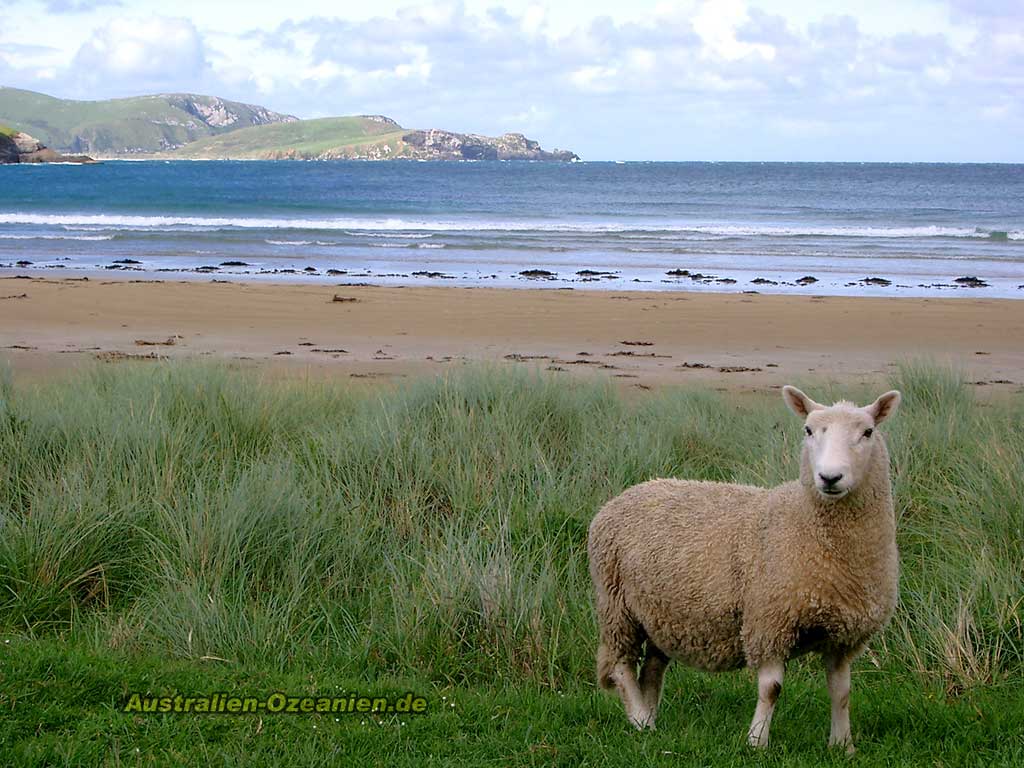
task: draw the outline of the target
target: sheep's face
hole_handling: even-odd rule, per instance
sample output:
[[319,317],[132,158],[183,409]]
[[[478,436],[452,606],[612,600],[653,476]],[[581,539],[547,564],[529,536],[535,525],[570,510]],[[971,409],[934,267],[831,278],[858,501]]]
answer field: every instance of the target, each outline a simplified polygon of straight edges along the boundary
[[898,391],[887,392],[869,406],[858,407],[852,403],[843,401],[830,406],[819,404],[794,387],[783,387],[784,399],[792,411],[804,419],[804,446],[802,476],[812,484],[822,499],[839,500],[852,492],[869,471],[881,438],[874,430],[895,411],[901,397]]

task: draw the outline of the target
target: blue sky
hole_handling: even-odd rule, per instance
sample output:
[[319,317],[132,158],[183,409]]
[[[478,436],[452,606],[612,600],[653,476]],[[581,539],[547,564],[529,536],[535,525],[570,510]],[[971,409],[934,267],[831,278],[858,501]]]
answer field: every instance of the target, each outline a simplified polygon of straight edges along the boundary
[[476,0],[422,3],[411,0],[363,2],[180,0],[174,3],[124,0],[24,0],[0,29],[0,84],[38,90],[65,97],[88,99],[171,91],[210,93],[306,117],[363,113],[385,113],[408,127],[437,127],[490,134],[519,130],[546,145],[572,149],[587,159],[981,161],[1024,162],[1024,3],[1019,0],[693,0],[689,2]]

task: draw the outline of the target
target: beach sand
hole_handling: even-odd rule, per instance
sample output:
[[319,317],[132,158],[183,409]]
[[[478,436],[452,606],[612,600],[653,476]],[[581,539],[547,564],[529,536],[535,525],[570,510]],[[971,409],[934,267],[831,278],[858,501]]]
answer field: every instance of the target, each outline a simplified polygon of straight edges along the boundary
[[789,381],[878,381],[899,361],[922,357],[960,367],[981,392],[1021,392],[1024,382],[1024,301],[1006,300],[828,297],[734,294],[431,287],[404,288],[220,282],[0,278],[0,361],[6,361],[17,379],[47,378],[102,361],[196,358],[235,361],[282,375],[306,375],[385,381],[445,371],[468,361],[491,361],[510,366],[532,366],[566,376],[604,376],[628,389],[691,384],[741,391],[767,391]]

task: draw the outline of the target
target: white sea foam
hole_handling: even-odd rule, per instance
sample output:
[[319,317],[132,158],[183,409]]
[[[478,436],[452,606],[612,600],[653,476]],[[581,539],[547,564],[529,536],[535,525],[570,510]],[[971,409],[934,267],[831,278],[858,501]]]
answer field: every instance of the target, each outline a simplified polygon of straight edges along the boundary
[[114,239],[115,235],[62,235],[40,234],[0,234],[0,239],[19,240],[64,240],[87,241],[106,241]]
[[432,234],[422,233],[406,233],[384,232],[356,231],[346,231],[345,234],[361,237],[384,238],[419,239],[424,239],[432,237]]
[[977,228],[934,225],[894,227],[865,226],[734,224],[693,224],[682,222],[660,222],[554,221],[546,219],[514,220],[482,220],[404,219],[221,217],[187,216],[153,216],[98,214],[56,214],[0,213],[0,225],[23,225],[101,228],[105,231],[125,229],[198,228],[211,229],[340,230],[353,236],[424,239],[432,232],[458,231],[501,232],[625,233],[640,237],[653,237],[705,235],[719,237],[831,237],[858,238],[962,238],[1024,240],[1024,230],[997,234]]
[[301,246],[308,245],[312,245],[314,241],[304,240],[282,240],[266,239],[264,242],[271,245],[296,245]]

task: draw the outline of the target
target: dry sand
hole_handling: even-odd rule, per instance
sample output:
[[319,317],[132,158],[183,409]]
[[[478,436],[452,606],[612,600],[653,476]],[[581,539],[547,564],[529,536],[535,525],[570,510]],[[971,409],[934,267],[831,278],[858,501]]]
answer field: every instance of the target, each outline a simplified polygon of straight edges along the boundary
[[1024,383],[1024,301],[1006,300],[828,297],[728,294],[423,287],[408,288],[174,281],[24,279],[0,278],[0,361],[6,360],[19,379],[55,375],[100,361],[167,357],[248,361],[275,373],[385,379],[445,371],[466,361],[496,361],[509,366],[534,366],[564,375],[606,376],[628,388],[694,383],[718,388],[763,391],[787,382],[817,379],[879,380],[901,359],[923,357],[960,366],[981,392],[1020,392]]

